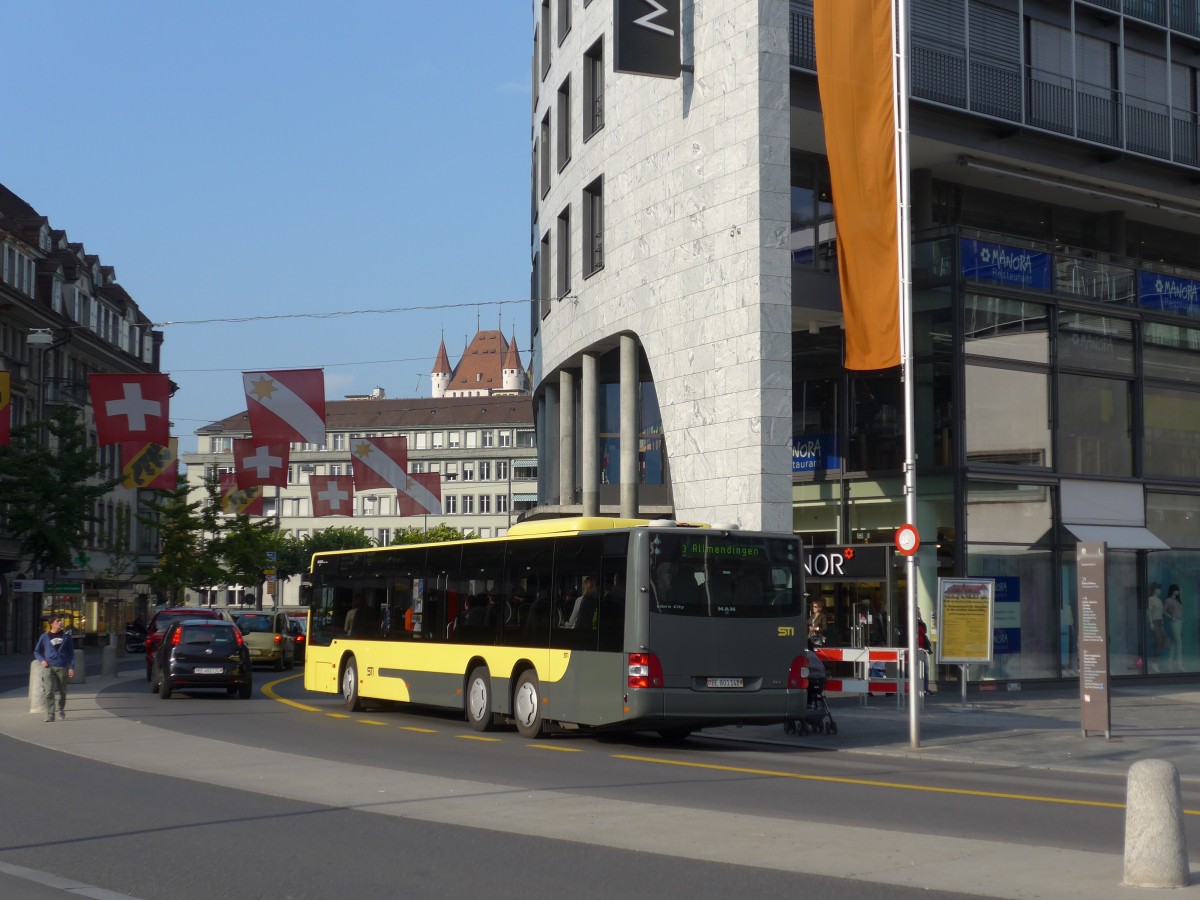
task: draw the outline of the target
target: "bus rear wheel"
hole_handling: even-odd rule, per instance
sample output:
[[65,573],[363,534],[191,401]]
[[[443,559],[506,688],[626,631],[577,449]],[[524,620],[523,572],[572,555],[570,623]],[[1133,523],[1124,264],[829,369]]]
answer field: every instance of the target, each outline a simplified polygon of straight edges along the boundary
[[465,714],[468,722],[474,730],[484,732],[492,729],[494,722],[492,705],[490,673],[486,666],[481,666],[474,669],[469,673],[465,700]]
[[540,688],[537,676],[532,670],[526,670],[518,679],[514,694],[513,703],[514,718],[518,732],[525,738],[540,738],[545,732],[545,722],[542,716]]
[[358,686],[358,675],[356,659],[352,655],[346,662],[343,672],[342,681],[342,694],[345,707],[349,712],[360,712],[363,708]]

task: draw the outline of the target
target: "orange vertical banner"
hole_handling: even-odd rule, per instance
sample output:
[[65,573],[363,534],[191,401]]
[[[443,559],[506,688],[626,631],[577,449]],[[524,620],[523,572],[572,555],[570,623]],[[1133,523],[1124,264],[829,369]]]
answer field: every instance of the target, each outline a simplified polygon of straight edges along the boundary
[[855,370],[876,370],[900,365],[900,290],[897,206],[895,94],[892,36],[892,0],[814,0],[815,49],[837,236],[837,250],[846,342],[845,368]]
[[11,416],[11,374],[7,371],[0,371],[0,446],[7,446],[10,442]]

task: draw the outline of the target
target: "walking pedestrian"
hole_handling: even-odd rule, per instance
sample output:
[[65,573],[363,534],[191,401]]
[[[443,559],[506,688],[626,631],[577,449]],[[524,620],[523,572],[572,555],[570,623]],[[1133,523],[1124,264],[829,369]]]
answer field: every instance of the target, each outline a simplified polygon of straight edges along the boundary
[[68,679],[74,675],[74,649],[71,635],[63,631],[63,621],[60,615],[52,615],[49,622],[49,630],[40,636],[34,650],[34,656],[42,668],[42,687],[46,710],[46,722],[54,722],[56,713],[59,719],[65,719],[66,688]]

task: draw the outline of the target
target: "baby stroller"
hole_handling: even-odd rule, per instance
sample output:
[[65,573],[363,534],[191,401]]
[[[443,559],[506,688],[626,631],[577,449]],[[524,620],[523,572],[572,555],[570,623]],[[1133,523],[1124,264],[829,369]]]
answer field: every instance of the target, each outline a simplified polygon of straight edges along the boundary
[[833,718],[824,693],[826,678],[824,665],[815,652],[807,651],[809,672],[805,713],[801,718],[785,722],[784,728],[785,734],[827,733],[831,735],[837,735],[837,725]]

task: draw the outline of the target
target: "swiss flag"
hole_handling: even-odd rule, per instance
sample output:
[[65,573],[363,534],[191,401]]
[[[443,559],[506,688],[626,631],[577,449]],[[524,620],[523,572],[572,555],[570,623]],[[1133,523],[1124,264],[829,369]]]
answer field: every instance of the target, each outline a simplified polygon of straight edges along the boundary
[[404,485],[397,485],[397,514],[401,516],[411,516],[441,513],[440,473],[434,473],[413,473],[408,475]]
[[6,371],[0,371],[0,446],[8,446],[10,442],[11,412],[11,374]]
[[178,439],[171,437],[168,447],[152,443],[121,443],[120,448],[122,467],[122,485],[127,488],[152,489],[174,491],[178,486]]
[[325,440],[325,401],[323,369],[303,369],[298,370],[243,372],[243,379],[247,402],[248,415],[254,440],[263,444],[298,442],[322,445]]
[[264,512],[263,492],[261,486],[255,486],[244,490],[238,489],[235,473],[221,473],[220,481],[221,511],[230,514],[262,516]]
[[354,489],[352,477],[348,475],[330,476],[310,475],[309,480],[313,513],[314,517],[331,516],[351,516],[353,508],[353,495]]
[[264,444],[252,439],[236,439],[232,441],[236,480],[239,488],[245,489],[257,485],[287,486],[289,447],[288,443]]
[[387,437],[354,438],[350,441],[355,490],[365,490],[379,488],[400,488],[407,478],[407,438],[400,436]]
[[166,447],[169,442],[169,404],[170,382],[167,374],[91,374],[89,381],[97,433],[98,444],[102,446],[121,443],[153,443]]

